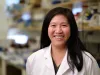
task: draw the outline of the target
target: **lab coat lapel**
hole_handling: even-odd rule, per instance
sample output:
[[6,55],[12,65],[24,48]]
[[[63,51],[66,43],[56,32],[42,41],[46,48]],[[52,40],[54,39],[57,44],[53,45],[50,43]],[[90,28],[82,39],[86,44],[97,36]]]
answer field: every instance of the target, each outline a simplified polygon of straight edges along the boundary
[[69,66],[67,60],[67,54],[68,50],[67,50],[65,55],[60,66],[58,70],[57,75],[63,75],[69,68]]
[[54,67],[53,64],[51,54],[51,44],[50,46],[46,48],[46,53],[44,55],[45,59],[45,63],[47,67],[49,70],[50,72],[51,70],[51,74],[54,75],[55,75]]

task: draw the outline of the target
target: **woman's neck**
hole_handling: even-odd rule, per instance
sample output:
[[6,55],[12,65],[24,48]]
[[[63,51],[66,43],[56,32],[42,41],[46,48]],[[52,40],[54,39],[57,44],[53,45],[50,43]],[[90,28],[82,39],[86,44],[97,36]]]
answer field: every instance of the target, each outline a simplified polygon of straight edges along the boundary
[[66,48],[57,47],[59,48],[55,47],[50,48],[52,49],[52,53],[61,53],[59,54],[64,53],[66,52]]
[[59,66],[61,63],[66,53],[66,49],[67,51],[66,47],[59,47],[51,46],[51,54],[53,59],[57,66]]
[[65,53],[67,48],[66,45],[60,46],[62,45],[58,46],[54,45],[51,44],[51,45],[52,52],[56,53],[54,52],[59,53]]

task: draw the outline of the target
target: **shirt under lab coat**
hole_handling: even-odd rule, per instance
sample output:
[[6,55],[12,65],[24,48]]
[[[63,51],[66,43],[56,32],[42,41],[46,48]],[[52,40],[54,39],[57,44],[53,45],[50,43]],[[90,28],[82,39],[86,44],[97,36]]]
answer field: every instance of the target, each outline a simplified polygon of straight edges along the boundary
[[[51,55],[51,44],[50,46],[37,51],[37,52],[34,53],[29,56],[27,60],[26,67],[26,71],[27,75],[55,75],[55,72],[53,63]],[[74,74],[73,72],[70,68],[67,61],[67,50],[66,53],[58,70],[56,75],[100,75],[100,70],[96,61],[93,56],[89,53],[87,52],[83,52],[83,67],[81,71],[79,73],[75,66],[74,70]]]

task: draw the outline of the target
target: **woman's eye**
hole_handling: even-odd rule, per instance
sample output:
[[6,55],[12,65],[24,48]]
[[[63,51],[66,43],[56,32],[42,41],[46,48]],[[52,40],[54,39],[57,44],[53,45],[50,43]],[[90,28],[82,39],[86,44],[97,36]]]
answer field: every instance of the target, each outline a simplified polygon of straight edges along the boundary
[[52,25],[50,26],[55,27],[57,25]]
[[63,25],[61,26],[66,27],[68,25]]

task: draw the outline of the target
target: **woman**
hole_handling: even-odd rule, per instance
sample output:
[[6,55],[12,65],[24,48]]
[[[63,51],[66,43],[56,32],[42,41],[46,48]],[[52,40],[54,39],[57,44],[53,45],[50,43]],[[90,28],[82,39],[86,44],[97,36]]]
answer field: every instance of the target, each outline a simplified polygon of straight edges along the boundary
[[66,8],[58,7],[57,7],[48,12],[48,13],[45,18],[43,24],[41,36],[41,44],[40,42],[41,49],[29,56],[27,62],[26,66],[27,74],[28,75],[100,75],[99,70],[99,68],[95,59],[94,59],[90,53],[86,52],[86,50],[79,38],[78,35],[78,30],[77,25],[75,21],[74,16],[70,10]]

